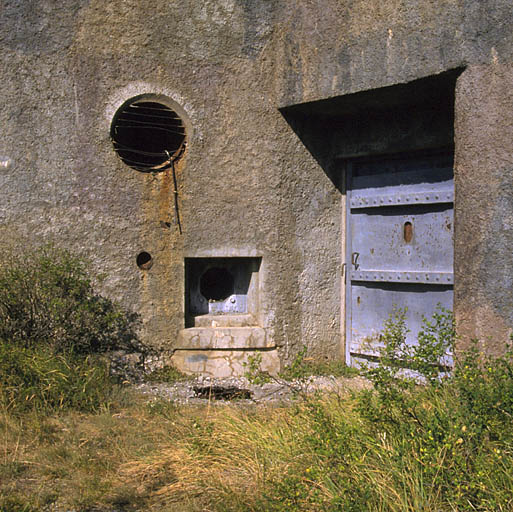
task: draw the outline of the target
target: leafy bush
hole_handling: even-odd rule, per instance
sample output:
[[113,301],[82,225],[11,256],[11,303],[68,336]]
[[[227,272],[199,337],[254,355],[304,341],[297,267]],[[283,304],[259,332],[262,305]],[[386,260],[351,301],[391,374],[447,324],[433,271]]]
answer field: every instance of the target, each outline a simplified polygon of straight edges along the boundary
[[134,331],[137,317],[124,311],[116,304],[95,292],[92,280],[89,276],[84,261],[65,250],[58,250],[53,247],[47,246],[31,252],[26,252],[21,255],[11,254],[0,263],[0,338],[23,347],[36,347],[44,345],[58,352],[73,352],[79,354],[99,353],[114,349],[133,349],[137,344],[137,338]]
[[417,336],[417,344],[407,344],[406,339],[409,331],[406,327],[406,309],[395,308],[384,324],[383,331],[380,336],[381,342],[379,364],[364,366],[364,374],[374,383],[375,387],[384,391],[390,388],[402,388],[416,384],[419,380],[434,385],[440,384],[442,378],[447,376],[452,366],[452,356],[456,334],[452,312],[446,310],[439,305],[435,311],[431,320],[423,317],[422,327]]
[[460,399],[461,416],[472,420],[472,428],[479,437],[485,436],[494,440],[503,439],[503,432],[508,432],[513,418],[513,347],[509,344],[505,353],[502,357],[494,358],[480,353],[476,341],[470,349],[463,353],[455,368],[452,384],[454,391]]
[[[513,503],[513,494],[510,490],[513,476],[513,435],[510,426],[513,415],[513,352],[510,347],[504,356],[495,358],[479,353],[476,342],[470,350],[461,354],[450,375],[448,369],[455,337],[454,322],[451,312],[438,308],[431,321],[424,319],[424,325],[418,336],[418,345],[406,346],[405,310],[397,310],[386,322],[382,337],[384,357],[375,368],[367,368],[366,375],[374,384],[374,391],[364,391],[357,398],[357,409],[362,418],[394,446],[394,454],[400,464],[409,468],[410,474],[434,490],[444,501],[445,506],[455,510],[508,510]],[[396,485],[402,487],[402,475],[397,475]],[[405,368],[414,369],[415,375],[404,373]]]

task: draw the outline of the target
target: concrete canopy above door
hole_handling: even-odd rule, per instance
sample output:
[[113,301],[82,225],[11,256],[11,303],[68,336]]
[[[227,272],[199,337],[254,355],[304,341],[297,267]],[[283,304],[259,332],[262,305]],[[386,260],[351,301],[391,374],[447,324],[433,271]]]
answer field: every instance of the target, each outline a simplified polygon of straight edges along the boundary
[[[443,166],[447,175],[432,183],[424,179],[421,171],[415,184],[406,184],[398,189],[384,187],[380,196],[378,188],[374,198],[377,202],[404,201],[403,210],[411,199],[415,203],[414,191],[434,193],[417,200],[416,210],[436,210],[442,226],[450,226],[448,233],[450,241],[441,251],[448,264],[438,270],[437,263],[420,277],[424,269],[414,265],[405,269],[403,288],[410,277],[425,284],[432,276],[435,282],[438,276],[442,296],[433,299],[429,305],[418,302],[417,321],[422,314],[430,315],[438,301],[452,309],[452,259],[452,234],[453,230],[452,207],[454,196],[452,177],[452,156],[454,145],[454,106],[456,81],[461,72],[461,68],[411,82],[283,108],[282,114],[341,194],[341,239],[332,241],[340,246],[340,273],[332,279],[339,280],[342,291],[340,308],[341,328],[341,357],[349,352],[350,304],[347,300],[342,269],[344,263],[351,269],[351,253],[348,260],[346,253],[351,236],[346,223],[346,212],[352,210],[346,204],[348,183],[345,168],[340,162],[358,159],[380,158],[385,161],[395,155],[444,153],[451,162]],[[356,282],[377,281],[366,288],[376,287],[382,273],[373,271],[387,271],[386,281],[397,268],[367,268],[367,277],[355,274],[352,279]],[[378,331],[398,297],[381,298],[391,304],[388,313],[372,311],[369,317]],[[403,231],[411,227],[415,236],[425,217],[414,221],[402,219],[399,227],[402,235],[407,236]],[[354,194],[353,202],[370,200],[362,194]],[[379,205],[352,204],[353,210],[363,207],[371,208]],[[445,215],[446,208],[440,204],[450,205],[449,214]],[[428,260],[439,260],[430,253]],[[406,190],[412,185],[416,190]],[[428,188],[422,189],[424,181]],[[394,282],[398,278],[394,272]]]

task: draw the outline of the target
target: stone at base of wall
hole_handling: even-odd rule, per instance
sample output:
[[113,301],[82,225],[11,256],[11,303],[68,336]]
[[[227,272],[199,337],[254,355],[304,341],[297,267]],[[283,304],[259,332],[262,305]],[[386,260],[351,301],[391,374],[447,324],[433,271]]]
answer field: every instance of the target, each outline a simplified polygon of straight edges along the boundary
[[197,374],[216,378],[235,377],[243,376],[247,370],[244,366],[250,356],[257,354],[261,354],[261,370],[276,376],[280,369],[280,360],[278,355],[278,351],[275,349],[270,351],[224,350],[176,350],[171,359],[172,364],[179,370],[184,373],[193,375]]

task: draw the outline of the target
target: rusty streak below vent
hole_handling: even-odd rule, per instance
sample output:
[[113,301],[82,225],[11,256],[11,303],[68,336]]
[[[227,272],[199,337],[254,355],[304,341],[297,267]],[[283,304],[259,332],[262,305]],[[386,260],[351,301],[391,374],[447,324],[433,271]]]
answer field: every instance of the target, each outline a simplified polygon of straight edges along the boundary
[[159,171],[167,168],[182,155],[185,147],[186,137],[184,124],[176,112],[166,105],[158,102],[138,99],[140,100],[130,100],[117,111],[112,122],[110,135],[115,150],[124,163],[133,169],[144,172]]

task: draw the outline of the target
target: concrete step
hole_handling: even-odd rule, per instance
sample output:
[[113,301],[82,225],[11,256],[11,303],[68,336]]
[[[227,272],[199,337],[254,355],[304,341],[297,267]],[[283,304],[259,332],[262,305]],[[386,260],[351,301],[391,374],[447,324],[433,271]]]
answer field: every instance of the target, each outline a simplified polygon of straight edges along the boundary
[[260,369],[276,376],[280,370],[280,361],[277,349],[272,350],[256,351],[240,350],[176,350],[171,359],[172,364],[186,374],[208,376],[215,378],[238,377],[244,376],[248,368],[244,365],[248,363],[250,357],[258,353],[261,359]]
[[206,315],[196,316],[194,319],[194,323],[195,327],[250,327],[257,326],[255,318],[250,314],[237,314],[215,315],[210,315]]
[[178,349],[238,349],[261,348],[275,348],[273,341],[267,339],[265,328],[257,327],[194,327],[179,331],[178,341],[176,347]]

